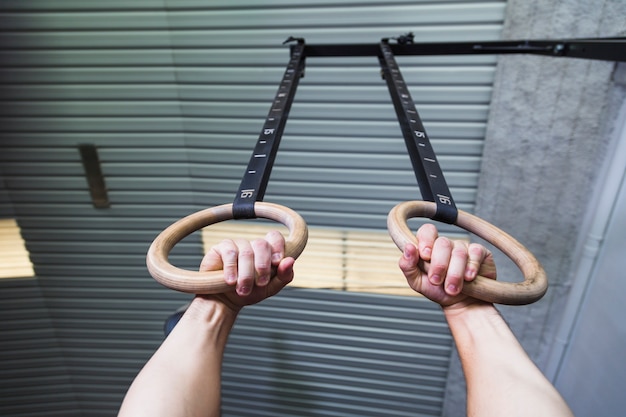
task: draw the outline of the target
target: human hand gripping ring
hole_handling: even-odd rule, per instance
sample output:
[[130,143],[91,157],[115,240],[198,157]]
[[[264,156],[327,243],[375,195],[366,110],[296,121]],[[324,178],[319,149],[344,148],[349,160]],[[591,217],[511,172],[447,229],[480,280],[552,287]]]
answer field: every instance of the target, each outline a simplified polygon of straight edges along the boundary
[[[224,204],[194,213],[177,221],[161,232],[153,242],[148,251],[146,261],[149,272],[156,281],[169,288],[183,292],[197,294],[214,294],[232,291],[234,287],[225,283],[222,271],[208,271],[200,272],[181,269],[170,264],[168,260],[168,256],[173,247],[185,237],[198,230],[207,226],[224,221],[233,219],[232,204]],[[286,207],[272,203],[256,202],[254,207],[256,216],[280,222],[288,228],[289,234],[286,239],[285,256],[296,258],[301,254],[307,242],[308,236],[308,229],[306,223],[298,213]]]
[[[469,213],[459,210],[457,220],[454,224],[482,238],[496,247],[511,259],[521,271],[524,277],[524,282],[501,282],[481,276],[470,282],[464,282],[462,293],[481,300],[493,303],[512,305],[521,305],[533,303],[541,298],[547,290],[548,284],[544,269],[532,253],[511,236],[493,225]],[[387,222],[389,234],[396,245],[402,252],[407,243],[418,244],[414,233],[410,230],[406,222],[408,218],[421,217],[432,218],[436,212],[436,204],[432,202],[418,201],[409,201],[398,204],[390,211]]]

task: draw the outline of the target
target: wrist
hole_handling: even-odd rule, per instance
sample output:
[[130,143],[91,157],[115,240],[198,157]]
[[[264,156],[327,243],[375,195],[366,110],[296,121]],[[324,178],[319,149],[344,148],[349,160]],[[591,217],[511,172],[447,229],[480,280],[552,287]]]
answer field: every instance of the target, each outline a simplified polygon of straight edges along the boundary
[[479,301],[459,308],[446,308],[443,312],[456,343],[458,349],[468,349],[478,356],[482,354],[490,355],[489,349],[485,350],[485,347],[506,341],[512,346],[518,344],[507,323],[493,304]]
[[225,324],[229,327],[233,325],[240,309],[235,309],[223,302],[215,296],[209,295],[196,295],[190,304],[181,320],[191,321],[196,326],[207,326],[211,328],[216,326]]
[[462,324],[466,325],[470,322],[488,320],[496,318],[498,320],[503,320],[500,314],[493,304],[476,300],[471,301],[473,302],[465,303],[458,303],[454,305],[441,307],[448,323],[452,326],[458,324]]

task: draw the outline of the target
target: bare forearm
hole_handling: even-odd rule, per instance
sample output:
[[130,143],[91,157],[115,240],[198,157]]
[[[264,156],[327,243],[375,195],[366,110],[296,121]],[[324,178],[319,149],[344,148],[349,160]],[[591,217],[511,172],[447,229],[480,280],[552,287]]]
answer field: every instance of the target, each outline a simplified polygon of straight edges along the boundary
[[222,304],[206,300],[196,299],[176,327],[137,376],[126,396],[120,410],[119,417],[158,416],[176,417],[181,416],[219,416],[220,408],[221,362],[228,335],[234,323],[236,315]]
[[468,386],[468,416],[487,416],[572,416],[571,412],[561,396],[530,359],[496,309],[492,305],[480,303],[460,309],[444,310],[447,319],[458,349]]

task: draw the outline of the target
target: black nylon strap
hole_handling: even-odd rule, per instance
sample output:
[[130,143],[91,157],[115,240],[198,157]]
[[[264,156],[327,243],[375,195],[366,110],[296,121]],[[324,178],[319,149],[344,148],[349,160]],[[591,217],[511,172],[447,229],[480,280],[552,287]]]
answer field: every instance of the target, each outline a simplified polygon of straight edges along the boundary
[[303,52],[304,42],[299,39],[297,45],[292,45],[291,56],[273,103],[260,134],[251,158],[245,172],[233,203],[233,219],[248,219],[255,218],[254,205],[255,201],[262,201],[264,196],[282,135],[299,81],[304,72],[305,61]]
[[384,39],[380,45],[379,60],[384,78],[388,87],[401,128],[423,199],[429,201],[435,202],[437,206],[436,214],[432,219],[452,224],[456,222],[458,212],[427,134],[396,62],[390,46]]

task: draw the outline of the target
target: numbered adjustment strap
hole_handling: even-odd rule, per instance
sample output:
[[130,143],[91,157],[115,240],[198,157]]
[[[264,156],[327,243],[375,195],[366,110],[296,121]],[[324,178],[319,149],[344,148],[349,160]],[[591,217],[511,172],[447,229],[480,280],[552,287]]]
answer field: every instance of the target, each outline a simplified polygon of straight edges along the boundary
[[458,212],[429,139],[395,59],[387,40],[383,40],[380,45],[379,60],[383,77],[387,84],[394,106],[423,199],[436,203],[436,212],[433,219],[454,225],[458,215]]
[[287,41],[297,40],[297,44],[291,46],[291,58],[288,64],[271,108],[265,122],[233,203],[233,219],[251,219],[256,217],[254,206],[255,202],[262,201],[264,196],[282,135],[295,94],[299,80],[303,76],[305,64],[304,49],[304,39],[291,39]]

